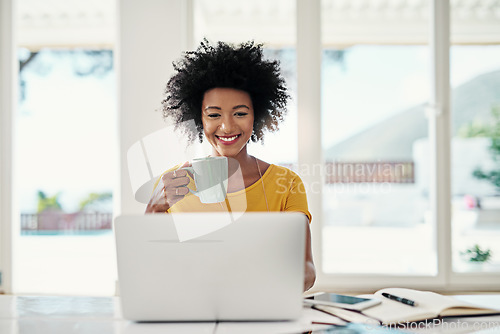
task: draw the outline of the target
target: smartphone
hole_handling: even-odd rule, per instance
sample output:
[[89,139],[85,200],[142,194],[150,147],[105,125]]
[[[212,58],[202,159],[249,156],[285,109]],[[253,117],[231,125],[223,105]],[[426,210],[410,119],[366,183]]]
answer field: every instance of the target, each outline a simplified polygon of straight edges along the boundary
[[372,307],[381,303],[382,302],[378,299],[363,298],[357,297],[337,294],[331,293],[319,293],[304,299],[304,303],[311,305],[323,305],[339,307],[341,308],[359,311]]

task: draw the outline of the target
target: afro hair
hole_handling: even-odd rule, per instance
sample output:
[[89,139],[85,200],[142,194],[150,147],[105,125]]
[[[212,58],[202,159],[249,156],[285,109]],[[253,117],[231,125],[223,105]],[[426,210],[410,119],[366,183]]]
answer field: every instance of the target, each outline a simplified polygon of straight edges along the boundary
[[[203,129],[201,113],[202,100],[206,91],[216,87],[233,88],[247,92],[251,97],[254,109],[254,124],[251,139],[255,142],[263,139],[264,131],[275,132],[286,111],[286,103],[289,98],[284,80],[281,76],[279,62],[264,59],[262,44],[256,44],[252,41],[243,43],[237,46],[223,42],[213,45],[205,38],[195,51],[189,51],[184,53],[182,58],[173,64],[175,73],[168,82],[165,91],[165,98],[162,102],[163,117],[173,119],[176,129],[180,128],[187,136],[190,143],[198,139],[201,143],[203,139]],[[195,127],[188,126],[190,120],[194,120]]]

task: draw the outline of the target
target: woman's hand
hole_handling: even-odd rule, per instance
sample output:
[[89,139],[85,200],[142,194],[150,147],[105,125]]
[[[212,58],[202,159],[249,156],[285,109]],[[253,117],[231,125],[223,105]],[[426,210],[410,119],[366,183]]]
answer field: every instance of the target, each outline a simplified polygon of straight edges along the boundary
[[190,181],[187,171],[180,168],[190,166],[189,162],[185,162],[179,169],[163,174],[161,179],[156,188],[146,208],[146,213],[166,213],[167,210],[180,200],[184,198],[189,191],[187,187]]

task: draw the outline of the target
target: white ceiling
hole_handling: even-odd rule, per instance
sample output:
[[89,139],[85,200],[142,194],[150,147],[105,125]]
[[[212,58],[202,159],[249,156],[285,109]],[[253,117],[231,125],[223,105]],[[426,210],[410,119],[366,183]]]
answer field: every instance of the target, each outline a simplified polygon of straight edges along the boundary
[[[355,44],[419,44],[426,43],[428,38],[429,0],[322,0],[323,42],[330,46],[343,47]],[[58,47],[110,47],[114,45],[117,22],[116,16],[118,0],[17,0],[17,36],[19,45],[35,49],[45,46]],[[264,42],[269,45],[293,45],[295,41],[295,0],[194,0],[195,41],[204,36],[213,39],[232,41],[238,41],[253,39]],[[457,43],[500,43],[500,0],[451,0],[452,16],[452,42]]]
[[20,46],[36,49],[46,46],[55,47],[77,47],[81,46],[104,47],[111,48],[115,41],[117,0],[18,0],[16,9],[17,27],[17,41]]

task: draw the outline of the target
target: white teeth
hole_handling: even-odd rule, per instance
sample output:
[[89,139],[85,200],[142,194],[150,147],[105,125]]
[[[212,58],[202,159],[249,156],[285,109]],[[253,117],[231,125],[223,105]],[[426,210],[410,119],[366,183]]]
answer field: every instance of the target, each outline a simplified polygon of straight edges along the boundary
[[220,139],[227,142],[231,141],[237,138],[239,136],[238,135],[231,137],[227,138],[223,137],[219,137],[219,139]]

